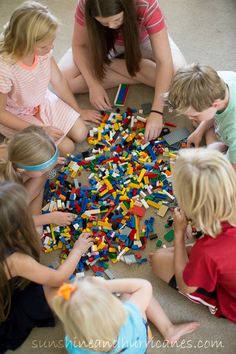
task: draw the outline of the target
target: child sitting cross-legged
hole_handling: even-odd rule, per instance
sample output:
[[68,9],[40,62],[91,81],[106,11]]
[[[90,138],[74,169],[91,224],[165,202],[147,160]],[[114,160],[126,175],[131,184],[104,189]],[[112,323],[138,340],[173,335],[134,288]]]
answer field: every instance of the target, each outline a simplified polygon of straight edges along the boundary
[[44,186],[48,176],[48,172],[58,163],[63,163],[65,159],[60,157],[58,149],[53,140],[47,134],[42,127],[34,126],[30,126],[17,133],[12,139],[7,146],[7,159],[0,161],[0,181],[10,180],[21,183],[23,184],[27,191],[27,198],[36,226],[41,226],[47,224],[54,224],[62,226],[69,225],[74,219],[74,214],[72,213],[56,211],[40,215],[42,207]]
[[[190,300],[207,305],[211,313],[216,316],[225,317],[236,323],[236,217],[236,177],[234,169],[225,156],[216,150],[204,148],[186,149],[180,151],[173,169],[173,188],[180,208],[175,209],[174,216],[174,229],[175,233],[174,246],[166,249],[160,249],[150,256],[153,272],[172,287],[185,294]],[[193,246],[185,245],[185,237],[189,219],[203,231],[204,235],[198,239]]]

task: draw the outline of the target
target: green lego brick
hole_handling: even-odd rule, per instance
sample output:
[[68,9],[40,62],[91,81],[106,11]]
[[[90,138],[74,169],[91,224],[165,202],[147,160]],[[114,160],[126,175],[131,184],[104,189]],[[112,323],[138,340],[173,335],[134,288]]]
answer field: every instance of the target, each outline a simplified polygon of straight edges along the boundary
[[164,235],[165,240],[169,242],[173,241],[174,237],[174,230],[173,229],[171,230]]
[[163,240],[158,239],[156,243],[156,245],[159,249],[161,247],[163,242],[161,241]]

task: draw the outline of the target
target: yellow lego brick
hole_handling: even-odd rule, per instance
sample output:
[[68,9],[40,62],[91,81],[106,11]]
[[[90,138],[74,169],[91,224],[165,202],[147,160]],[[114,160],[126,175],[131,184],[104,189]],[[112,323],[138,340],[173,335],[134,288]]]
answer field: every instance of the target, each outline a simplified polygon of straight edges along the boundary
[[97,246],[97,251],[102,250],[105,246],[106,248],[106,244],[102,242]]
[[127,209],[124,203],[121,203],[120,206],[123,211],[127,211]]
[[108,190],[114,189],[113,188],[113,187],[111,183],[110,183],[108,179],[104,179],[104,183],[106,184]]
[[99,193],[100,198],[101,197],[105,195],[105,194],[109,192],[108,189],[103,190],[101,193]]
[[148,205],[153,207],[159,210],[160,208],[160,204],[152,201],[153,200],[147,200]]
[[140,240],[139,227],[139,223],[140,221],[138,217],[137,216],[136,214],[135,216],[135,223],[136,233],[135,238],[136,240]]
[[120,197],[120,201],[123,201],[131,199],[126,195]]
[[98,221],[98,226],[100,226],[107,229],[112,230],[112,225],[111,224],[106,222]]
[[137,180],[139,183],[141,182],[146,172],[146,169],[142,169]]
[[127,173],[129,175],[133,175],[133,168],[131,164],[128,164]]
[[138,189],[140,189],[140,185],[135,183],[129,183],[129,185],[127,185],[131,188]]
[[116,248],[112,247],[109,247],[108,252],[113,253],[117,253],[117,252]]
[[149,185],[150,181],[149,183],[149,180],[148,176],[144,176],[144,181],[145,185]]

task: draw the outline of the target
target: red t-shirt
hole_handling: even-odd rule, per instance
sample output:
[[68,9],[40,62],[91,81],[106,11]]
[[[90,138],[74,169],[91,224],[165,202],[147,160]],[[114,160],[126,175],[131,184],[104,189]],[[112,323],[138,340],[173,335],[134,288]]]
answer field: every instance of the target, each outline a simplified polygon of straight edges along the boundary
[[[157,0],[136,0],[136,4],[137,14],[139,25],[138,25],[140,33],[140,41],[142,42],[146,40],[150,35],[160,32],[164,28],[166,27],[164,17]],[[84,26],[85,21],[84,17],[85,5],[86,0],[78,0],[78,4],[76,9],[75,18],[78,24]],[[124,45],[123,36],[121,32],[120,32],[116,41],[116,44],[122,46]]]
[[236,323],[236,228],[226,222],[222,224],[222,231],[216,238],[206,235],[199,239],[193,247],[190,254],[189,261],[184,269],[183,278],[185,282],[188,286],[202,288],[209,292],[216,291],[217,301],[216,305],[218,309],[216,315],[225,317]]

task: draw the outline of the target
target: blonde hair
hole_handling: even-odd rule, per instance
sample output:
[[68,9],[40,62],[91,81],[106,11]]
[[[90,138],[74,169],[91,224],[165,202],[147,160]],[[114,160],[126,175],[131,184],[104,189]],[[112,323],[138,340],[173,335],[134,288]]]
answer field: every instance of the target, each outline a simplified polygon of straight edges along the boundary
[[34,126],[29,126],[16,134],[12,139],[8,145],[8,157],[7,161],[0,161],[0,181],[8,180],[19,181],[19,174],[17,174],[17,164],[25,165],[29,166],[36,165],[43,163],[49,160],[55,153],[56,147],[53,141],[47,134],[42,127]]
[[113,295],[103,286],[95,284],[92,279],[88,277],[76,283],[78,289],[74,292],[69,300],[65,300],[60,296],[54,297],[52,305],[54,310],[64,325],[65,331],[74,345],[89,349],[96,351],[109,352],[113,347],[117,340],[120,328],[124,323],[126,319],[126,312],[122,302]]
[[175,110],[180,114],[185,113],[190,107],[199,112],[201,112],[211,107],[213,103],[216,99],[224,100],[226,92],[226,84],[219,76],[215,70],[208,66],[202,66],[198,64],[193,64],[179,69],[175,75],[172,82],[168,93],[164,95],[164,100],[166,104],[170,109]]
[[188,149],[180,150],[179,155],[173,167],[173,189],[180,207],[182,208],[188,218],[201,228],[203,232],[214,237],[221,232],[221,222],[227,221],[234,225],[236,218],[236,177],[235,172],[231,164],[224,155],[217,151],[209,148],[197,148],[195,149]]
[[35,45],[52,37],[55,33],[58,27],[57,20],[49,11],[47,7],[35,1],[27,1],[15,9],[3,32],[3,37],[0,42],[0,54],[2,54],[4,58],[10,61],[15,62],[23,57],[33,53],[35,48]]

